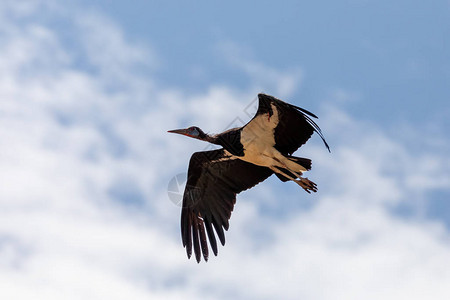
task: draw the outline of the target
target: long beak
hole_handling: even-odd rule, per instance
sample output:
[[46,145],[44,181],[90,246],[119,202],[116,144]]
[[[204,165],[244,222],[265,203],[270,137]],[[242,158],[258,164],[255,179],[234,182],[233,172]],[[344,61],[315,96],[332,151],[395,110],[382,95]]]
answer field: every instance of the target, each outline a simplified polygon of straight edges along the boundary
[[173,130],[170,130],[167,132],[171,133],[175,133],[179,134],[186,135],[188,136],[188,132],[187,129],[177,129]]

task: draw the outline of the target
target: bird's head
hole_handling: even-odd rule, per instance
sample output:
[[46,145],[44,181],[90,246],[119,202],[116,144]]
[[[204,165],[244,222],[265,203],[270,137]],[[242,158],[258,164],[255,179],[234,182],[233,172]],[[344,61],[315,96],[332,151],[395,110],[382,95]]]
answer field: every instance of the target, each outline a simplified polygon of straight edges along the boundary
[[198,139],[203,140],[205,139],[207,135],[198,127],[194,126],[191,126],[191,127],[184,129],[169,130],[168,132],[173,133],[181,134],[186,136]]

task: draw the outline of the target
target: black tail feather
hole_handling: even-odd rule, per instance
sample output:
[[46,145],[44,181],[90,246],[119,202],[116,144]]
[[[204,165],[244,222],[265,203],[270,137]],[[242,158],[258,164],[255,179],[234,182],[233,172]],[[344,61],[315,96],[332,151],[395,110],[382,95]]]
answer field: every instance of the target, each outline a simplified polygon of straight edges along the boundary
[[304,167],[307,170],[311,170],[312,164],[312,163],[311,159],[298,157],[291,156],[287,156],[288,159],[295,162],[300,165]]
[[[310,170],[312,166],[312,162],[310,159],[297,157],[291,156],[287,156],[288,159],[300,165],[306,169],[306,170]],[[284,168],[278,167],[276,167],[277,169],[293,178],[298,178],[296,175],[292,173],[288,170]],[[281,181],[285,182],[290,180],[290,179],[280,174],[276,173],[275,174]]]
[[[275,174],[281,181],[285,182],[290,180],[290,179],[280,174],[276,173]],[[295,178],[296,178],[296,176],[288,171],[287,169],[279,168],[277,166],[277,169],[279,169],[286,174],[291,176]]]

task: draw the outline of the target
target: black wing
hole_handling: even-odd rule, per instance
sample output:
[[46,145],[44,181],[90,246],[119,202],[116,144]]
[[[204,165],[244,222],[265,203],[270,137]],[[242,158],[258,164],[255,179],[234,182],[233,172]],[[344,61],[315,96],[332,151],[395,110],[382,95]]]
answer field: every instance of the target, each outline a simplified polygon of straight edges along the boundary
[[199,263],[202,253],[205,260],[208,261],[208,251],[207,234],[212,251],[217,255],[217,244],[215,235],[217,235],[223,246],[225,242],[224,230],[228,229],[232,210],[236,201],[236,195],[242,191],[250,188],[269,177],[273,173],[270,169],[254,165],[228,155],[223,149],[202,152],[197,152],[192,155],[189,166],[188,177],[184,194],[181,217],[181,229],[183,245],[186,249],[188,257],[191,258],[193,246],[196,259]]
[[278,112],[278,123],[274,130],[275,140],[275,148],[282,153],[290,155],[294,152],[310,138],[315,131],[320,136],[328,150],[331,151],[319,127],[311,118],[317,118],[317,116],[306,110],[290,104],[271,96],[264,94],[258,94],[259,103],[258,110],[255,117],[261,114],[267,114],[272,115],[273,113],[271,103],[275,106]]

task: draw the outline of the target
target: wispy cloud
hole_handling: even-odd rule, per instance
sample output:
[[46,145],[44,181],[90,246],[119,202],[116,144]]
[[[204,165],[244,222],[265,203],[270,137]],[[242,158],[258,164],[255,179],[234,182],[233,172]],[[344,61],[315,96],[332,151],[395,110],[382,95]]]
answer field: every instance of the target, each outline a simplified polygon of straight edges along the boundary
[[[239,58],[234,62],[252,74],[255,83],[244,90],[214,84],[204,93],[186,95],[182,90],[158,88],[151,73],[156,55],[150,48],[131,42],[116,23],[91,11],[87,17],[79,10],[69,12],[60,7],[45,6],[45,13],[57,21],[60,9],[64,10],[65,26],[70,26],[71,40],[80,42],[75,50],[66,40],[65,31],[38,19],[43,7],[9,2],[1,7],[3,12],[12,10],[24,17],[2,19],[0,51],[0,150],[0,289],[4,297],[10,299],[125,299],[233,298],[334,299],[444,299],[449,292],[450,266],[449,232],[440,222],[421,218],[406,218],[392,210],[400,203],[406,203],[417,192],[426,195],[433,190],[450,188],[447,156],[434,148],[414,154],[406,141],[398,140],[373,124],[362,122],[332,105],[326,105],[319,122],[334,145],[331,156],[314,141],[301,153],[313,158],[314,168],[310,176],[320,184],[320,192],[312,200],[289,184],[271,180],[240,196],[232,218],[226,247],[220,249],[220,256],[203,265],[187,260],[179,240],[179,209],[167,198],[166,187],[171,177],[186,170],[190,153],[203,149],[206,145],[166,135],[166,130],[193,123],[211,131],[219,131],[234,122],[247,121],[246,107],[255,96],[255,89],[269,85],[278,96],[290,95],[301,78],[301,73],[284,72]],[[276,216],[264,210],[263,203],[275,206],[285,206],[289,213]],[[310,201],[308,208],[285,205],[293,198],[300,202]]]
[[245,48],[230,41],[218,43],[217,49],[227,61],[231,65],[237,69],[247,74],[250,78],[254,89],[258,92],[265,91],[263,92],[275,94],[282,98],[292,96],[299,88],[302,82],[303,76],[302,70],[298,67],[296,67],[286,70],[279,70],[263,64],[255,60],[251,52],[246,50]]

